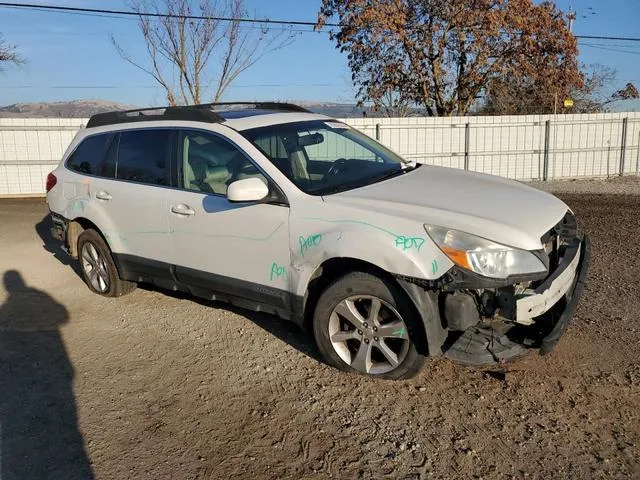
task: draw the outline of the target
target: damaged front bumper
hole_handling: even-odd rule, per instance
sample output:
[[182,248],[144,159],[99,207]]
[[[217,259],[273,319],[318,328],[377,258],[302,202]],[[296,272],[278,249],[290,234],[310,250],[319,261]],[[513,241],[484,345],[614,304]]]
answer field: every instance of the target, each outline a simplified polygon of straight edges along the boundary
[[522,355],[528,350],[537,348],[542,355],[549,353],[567,328],[575,311],[586,281],[591,251],[589,239],[585,236],[580,236],[574,231],[561,231],[553,241],[556,245],[550,254],[554,256],[554,267],[546,279],[538,276],[502,279],[489,279],[455,267],[436,282],[397,276],[400,285],[412,299],[424,326],[426,344],[418,351],[431,356],[443,355],[457,362],[477,366],[504,362]]
[[586,283],[591,251],[589,238],[585,236],[581,244],[576,267],[576,271],[568,289],[564,296],[566,300],[566,305],[550,332],[542,339],[540,347],[540,354],[544,355],[549,353],[553,348],[568,326],[575,312],[584,287]]
[[578,304],[586,280],[590,257],[590,241],[585,235],[581,240],[567,247],[561,260],[551,275],[535,287],[525,289],[511,299],[512,308],[505,307],[507,319],[497,314],[495,318],[481,322],[468,328],[443,347],[445,356],[462,363],[477,365],[483,365],[496,362],[503,362],[521,355],[531,348],[538,348],[541,355],[548,354],[568,327]]

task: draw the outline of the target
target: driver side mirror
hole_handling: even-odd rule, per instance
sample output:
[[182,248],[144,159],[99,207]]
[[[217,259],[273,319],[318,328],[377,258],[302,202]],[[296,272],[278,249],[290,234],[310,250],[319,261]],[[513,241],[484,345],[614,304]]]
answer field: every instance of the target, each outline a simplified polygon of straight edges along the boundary
[[227,199],[231,202],[251,202],[263,200],[269,195],[269,190],[266,184],[259,178],[247,178],[235,181],[228,186],[227,195]]

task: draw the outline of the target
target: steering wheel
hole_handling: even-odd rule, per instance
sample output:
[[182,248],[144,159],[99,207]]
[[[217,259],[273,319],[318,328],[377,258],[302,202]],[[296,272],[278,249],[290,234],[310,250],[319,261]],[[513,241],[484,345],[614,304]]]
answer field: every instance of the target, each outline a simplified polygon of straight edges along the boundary
[[340,158],[335,161],[327,171],[325,175],[325,180],[333,176],[335,176],[342,172],[343,167],[347,164],[347,160],[344,158]]

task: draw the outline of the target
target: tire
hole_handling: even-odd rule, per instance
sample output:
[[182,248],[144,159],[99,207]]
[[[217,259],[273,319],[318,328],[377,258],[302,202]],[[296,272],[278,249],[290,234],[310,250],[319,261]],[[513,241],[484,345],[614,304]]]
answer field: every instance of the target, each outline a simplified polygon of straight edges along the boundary
[[103,238],[98,232],[92,229],[87,229],[79,236],[77,245],[78,249],[78,258],[84,280],[91,291],[100,295],[107,297],[119,297],[133,291],[137,285],[135,282],[130,282],[120,279],[119,275],[110,250]]
[[342,370],[388,379],[405,379],[416,375],[426,363],[426,357],[418,352],[416,343],[425,341],[424,330],[413,305],[407,295],[391,282],[376,275],[364,272],[351,272],[333,282],[319,297],[313,317],[313,329],[317,347],[328,364]]

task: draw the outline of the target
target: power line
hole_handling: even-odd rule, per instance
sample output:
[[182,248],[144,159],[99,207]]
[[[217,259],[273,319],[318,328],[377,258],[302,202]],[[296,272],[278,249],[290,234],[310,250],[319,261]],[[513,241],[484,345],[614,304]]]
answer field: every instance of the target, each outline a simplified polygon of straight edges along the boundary
[[621,41],[640,42],[640,38],[636,37],[625,37],[603,36],[581,35],[575,35],[576,38],[581,39],[587,39],[604,40],[617,41]]
[[[123,10],[101,9],[97,9],[77,7],[35,4],[27,4],[7,2],[0,2],[0,7],[4,7],[39,10],[58,12],[108,15],[131,16],[137,17],[141,16],[157,18],[168,18],[196,20],[211,20],[229,22],[264,24],[291,25],[300,26],[316,26],[316,22],[291,20],[280,20],[226,17],[216,16],[188,15],[182,15],[154,12],[139,12]],[[329,23],[325,23],[325,26],[340,26],[339,24]]]
[[640,45],[631,44],[611,43],[594,43],[588,42],[590,43],[583,43],[580,45],[597,46],[612,48],[610,47],[616,47],[635,50],[640,49]]
[[[154,12],[137,12],[124,10],[102,9],[96,9],[80,7],[34,4],[28,4],[9,2],[0,2],[0,7],[14,8],[32,10],[38,10],[63,13],[72,13],[89,15],[110,16],[117,16],[110,18],[131,17],[137,17],[142,16],[156,18],[169,18],[197,20],[211,20],[229,22],[249,23],[265,25],[270,24],[296,26],[306,26],[315,27],[317,22],[292,20],[281,20],[246,18],[239,18],[215,16],[189,15],[182,15]],[[576,38],[581,39],[619,41],[640,42],[640,37],[594,36],[596,35],[575,35]],[[324,26],[331,27],[340,27],[344,25],[337,23],[325,23]]]
[[[0,89],[157,89],[162,88],[158,85],[72,85],[0,85]],[[314,83],[308,84],[259,84],[231,85],[227,88],[280,88],[284,87],[288,88],[329,87],[341,87],[346,85],[339,83]]]
[[622,53],[636,55],[640,55],[640,51],[633,51],[606,47],[593,44],[583,43],[582,45],[587,47],[594,48],[607,51]]

